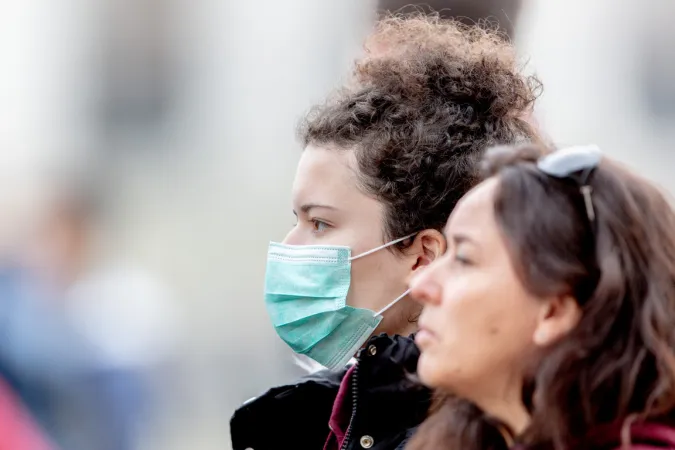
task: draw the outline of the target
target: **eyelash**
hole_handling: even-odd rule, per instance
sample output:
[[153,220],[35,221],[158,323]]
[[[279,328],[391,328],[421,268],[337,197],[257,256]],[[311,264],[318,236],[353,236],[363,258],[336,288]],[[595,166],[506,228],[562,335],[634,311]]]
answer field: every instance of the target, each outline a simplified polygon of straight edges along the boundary
[[[313,228],[312,232],[318,234],[325,232],[326,228],[330,227],[327,223],[317,219],[310,219],[309,222],[312,223],[314,230]],[[324,229],[319,229],[322,225]]]
[[465,258],[459,257],[455,257],[455,260],[461,264],[462,265],[467,266],[472,264],[471,261]]
[[469,266],[473,265],[473,262],[468,258],[462,256],[457,252],[455,251],[453,256],[453,260],[460,264],[462,266]]
[[[322,220],[316,219],[308,219],[307,222],[311,223],[313,228],[311,233],[319,234],[325,232],[327,228],[333,227],[326,222]],[[296,215],[296,219],[292,226],[292,228],[298,227],[299,219]]]

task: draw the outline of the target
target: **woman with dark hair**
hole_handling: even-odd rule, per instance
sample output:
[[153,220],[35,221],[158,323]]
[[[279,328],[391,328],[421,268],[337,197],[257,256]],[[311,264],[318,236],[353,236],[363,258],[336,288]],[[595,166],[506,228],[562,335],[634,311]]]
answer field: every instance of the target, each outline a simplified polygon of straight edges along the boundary
[[[499,36],[487,31],[429,17],[392,17],[381,22],[365,44],[369,54],[358,62],[349,85],[312,110],[301,127],[303,149],[293,187],[293,211],[298,221],[283,241],[269,246],[264,298],[272,324],[281,338],[296,352],[329,369],[287,386],[277,387],[241,407],[230,421],[233,449],[400,449],[429,411],[430,391],[416,387],[407,376],[415,371],[419,352],[410,337],[416,330],[420,306],[407,296],[407,279],[444,252],[446,243],[440,231],[456,202],[477,182],[476,163],[488,146],[529,140],[535,135],[527,119],[539,86],[536,80],[521,73],[514,49]],[[356,364],[347,364],[356,355]]]
[[445,228],[449,250],[411,280],[412,295],[424,305],[416,339],[421,351],[417,376],[445,397],[421,427],[408,449],[506,449],[516,440],[526,449],[612,449],[635,444],[635,448],[675,448],[675,278],[675,213],[661,191],[600,153],[596,147],[573,147],[539,158],[540,148],[524,147],[492,149],[484,160],[485,180],[458,203]]

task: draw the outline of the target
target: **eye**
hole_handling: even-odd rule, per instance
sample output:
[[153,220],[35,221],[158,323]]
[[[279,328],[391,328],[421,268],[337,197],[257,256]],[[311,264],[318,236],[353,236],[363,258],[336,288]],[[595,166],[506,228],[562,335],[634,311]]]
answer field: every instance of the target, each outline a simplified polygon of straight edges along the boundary
[[472,262],[468,259],[461,256],[456,256],[455,259],[459,264],[466,266],[472,265]]
[[309,220],[312,224],[314,233],[321,233],[325,231],[329,226],[328,224],[320,220],[316,219]]
[[470,266],[474,264],[470,257],[464,252],[460,250],[456,250],[454,256],[453,260],[455,261],[462,266]]

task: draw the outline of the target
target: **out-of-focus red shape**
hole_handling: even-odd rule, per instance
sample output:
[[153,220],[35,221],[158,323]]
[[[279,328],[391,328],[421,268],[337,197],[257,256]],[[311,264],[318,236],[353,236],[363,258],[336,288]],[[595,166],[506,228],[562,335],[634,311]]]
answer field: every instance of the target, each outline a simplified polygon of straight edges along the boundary
[[4,381],[0,379],[0,450],[56,450],[55,446],[52,445],[22,405],[16,396]]

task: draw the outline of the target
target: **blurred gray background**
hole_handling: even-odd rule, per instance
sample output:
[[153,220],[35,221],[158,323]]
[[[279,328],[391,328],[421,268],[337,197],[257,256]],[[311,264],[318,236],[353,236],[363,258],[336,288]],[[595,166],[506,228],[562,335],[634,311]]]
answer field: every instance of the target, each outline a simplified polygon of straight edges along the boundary
[[[147,314],[159,319],[158,332],[169,335],[171,362],[157,382],[162,401],[152,419],[143,424],[142,449],[229,449],[228,421],[236,405],[277,383],[291,380],[300,373],[269,324],[263,307],[262,290],[267,243],[282,238],[294,222],[290,206],[290,187],[301,148],[295,139],[295,126],[303,113],[342,81],[375,17],[374,0],[289,0],[285,1],[173,0],[3,0],[0,15],[0,193],[0,246],[8,251],[29,239],[29,230],[44,217],[62,174],[98,192],[94,242],[88,250],[87,265],[113,261],[143,269],[165,293]],[[675,136],[675,3],[670,0],[524,0],[514,39],[530,71],[537,72],[546,86],[535,116],[550,138],[559,144],[595,143],[673,191],[675,179],[671,174]],[[143,299],[124,311],[131,317],[143,313]]]

